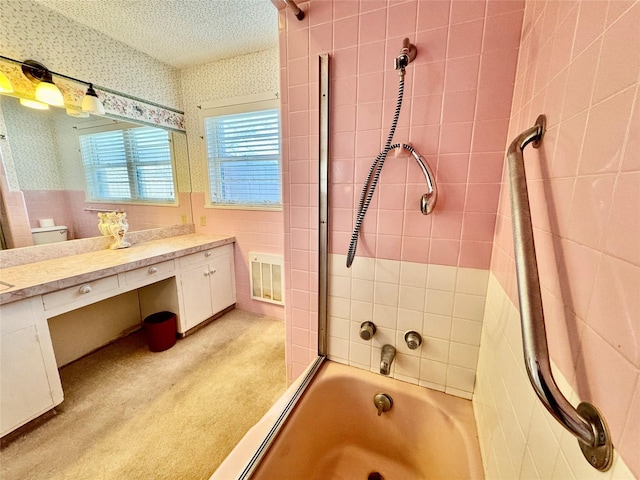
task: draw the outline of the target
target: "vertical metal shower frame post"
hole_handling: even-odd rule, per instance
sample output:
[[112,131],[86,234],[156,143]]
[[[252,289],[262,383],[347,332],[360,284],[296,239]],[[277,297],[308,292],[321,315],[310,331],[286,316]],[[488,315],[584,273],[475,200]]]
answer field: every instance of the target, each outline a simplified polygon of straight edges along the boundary
[[328,243],[329,197],[328,193],[329,185],[329,98],[330,90],[329,85],[330,73],[329,54],[321,54],[319,58],[320,79],[319,92],[319,212],[318,277],[318,354],[324,357],[328,355],[327,336],[327,298],[328,276]]
[[247,463],[239,476],[237,480],[249,480],[266,454],[298,402],[320,368],[327,355],[327,296],[328,274],[328,200],[329,172],[328,166],[329,152],[329,54],[319,55],[320,80],[319,137],[319,203],[318,292],[318,356],[302,375],[300,383]]

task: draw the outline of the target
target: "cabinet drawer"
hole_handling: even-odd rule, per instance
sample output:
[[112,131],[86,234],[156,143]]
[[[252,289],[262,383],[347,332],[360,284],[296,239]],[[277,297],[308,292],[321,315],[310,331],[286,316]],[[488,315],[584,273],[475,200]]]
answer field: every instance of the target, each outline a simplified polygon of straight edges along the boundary
[[232,254],[233,250],[233,244],[229,244],[218,247],[213,248],[196,253],[185,256],[179,259],[181,267],[187,267],[192,265],[196,265],[200,263],[205,263],[212,259],[223,255],[227,255]]
[[153,283],[155,278],[161,279],[165,278],[166,274],[173,272],[175,268],[173,259],[167,261],[140,268],[126,272],[125,275],[127,285],[146,284]]
[[118,277],[116,275],[84,283],[76,286],[70,287],[54,292],[42,295],[45,310],[48,310],[82,300],[91,298],[119,287]]

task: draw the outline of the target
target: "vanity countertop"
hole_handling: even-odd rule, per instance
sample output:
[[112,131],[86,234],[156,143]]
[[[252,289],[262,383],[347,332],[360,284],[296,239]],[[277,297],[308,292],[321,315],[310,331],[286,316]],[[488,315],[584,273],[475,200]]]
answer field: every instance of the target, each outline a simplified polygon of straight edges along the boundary
[[143,242],[124,249],[114,250],[107,249],[0,269],[0,281],[15,286],[8,288],[0,283],[0,305],[22,299],[55,291],[68,287],[172,259],[235,242],[235,237],[194,233]]

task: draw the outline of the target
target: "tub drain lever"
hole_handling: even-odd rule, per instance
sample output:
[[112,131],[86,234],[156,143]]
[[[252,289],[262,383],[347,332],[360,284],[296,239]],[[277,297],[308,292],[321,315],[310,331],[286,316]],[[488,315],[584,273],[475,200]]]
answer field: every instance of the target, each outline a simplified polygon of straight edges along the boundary
[[388,411],[392,408],[393,402],[392,398],[388,395],[384,393],[379,393],[374,396],[374,404],[376,407],[378,412],[378,416],[381,416],[382,413]]

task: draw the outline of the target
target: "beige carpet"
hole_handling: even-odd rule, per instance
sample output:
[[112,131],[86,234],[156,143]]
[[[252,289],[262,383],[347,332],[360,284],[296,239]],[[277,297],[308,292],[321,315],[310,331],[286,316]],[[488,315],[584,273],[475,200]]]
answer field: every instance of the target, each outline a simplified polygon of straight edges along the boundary
[[73,479],[155,479],[207,479],[248,429],[254,425],[286,388],[284,356],[284,326],[281,321],[234,310],[163,352],[149,353],[141,333],[136,333],[61,369],[65,400],[57,409],[57,414],[9,442],[5,441],[0,456],[2,480]]

